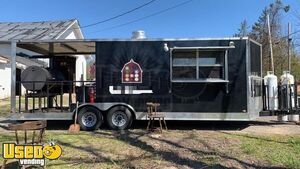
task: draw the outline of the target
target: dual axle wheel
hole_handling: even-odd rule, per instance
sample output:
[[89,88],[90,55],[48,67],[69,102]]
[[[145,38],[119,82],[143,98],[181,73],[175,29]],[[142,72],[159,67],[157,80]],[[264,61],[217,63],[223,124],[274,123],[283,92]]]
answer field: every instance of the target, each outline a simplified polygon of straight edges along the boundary
[[[109,110],[107,114],[106,115],[106,121],[110,128],[113,129],[118,130],[122,130],[128,128],[131,124],[133,120],[132,115],[129,109],[123,106],[116,106]],[[77,120],[79,124],[83,130],[93,130],[97,129],[103,124],[104,120],[103,114],[96,108],[95,107],[87,106],[89,107],[84,107],[78,111],[78,118]]]

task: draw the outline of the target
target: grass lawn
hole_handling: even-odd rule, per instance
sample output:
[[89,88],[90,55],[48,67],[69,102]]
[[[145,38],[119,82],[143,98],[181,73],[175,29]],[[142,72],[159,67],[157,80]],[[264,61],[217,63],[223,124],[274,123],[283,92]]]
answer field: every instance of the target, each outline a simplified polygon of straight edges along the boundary
[[[61,131],[47,130],[45,141],[50,140],[55,140],[63,147],[63,153],[59,160],[47,161],[47,168],[139,168],[200,168],[204,167],[223,168],[254,168],[275,167],[300,168],[300,136],[295,137],[287,136],[261,136],[247,135],[236,132],[203,131],[197,130],[171,130],[162,134],[149,134],[140,129],[135,129],[122,132],[118,132],[109,130],[100,130],[93,132],[84,132],[82,131],[78,134],[69,134],[65,131]],[[0,143],[14,140],[14,134],[5,132],[0,134]]]
[[4,117],[8,115],[10,112],[10,99],[1,99],[0,102],[0,117]]

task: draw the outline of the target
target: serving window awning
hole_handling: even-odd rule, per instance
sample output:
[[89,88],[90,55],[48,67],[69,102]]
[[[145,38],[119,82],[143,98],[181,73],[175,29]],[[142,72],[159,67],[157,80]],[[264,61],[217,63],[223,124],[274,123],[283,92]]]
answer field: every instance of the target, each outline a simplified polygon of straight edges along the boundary
[[236,47],[234,46],[204,46],[188,47],[176,47],[176,46],[170,49],[174,50],[178,49],[176,50],[189,50],[189,49],[193,50],[197,49],[198,50],[224,50],[233,49]]
[[23,41],[17,42],[17,46],[24,49],[38,53],[42,55],[84,55],[95,54],[96,46],[94,41],[76,40],[57,40],[53,41]]

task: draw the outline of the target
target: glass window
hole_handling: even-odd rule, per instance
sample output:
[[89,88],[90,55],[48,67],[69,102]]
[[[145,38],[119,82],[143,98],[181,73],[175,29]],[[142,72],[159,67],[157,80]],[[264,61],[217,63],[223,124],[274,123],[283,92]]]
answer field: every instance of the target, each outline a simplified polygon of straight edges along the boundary
[[196,79],[196,66],[194,67],[174,67],[173,70],[173,79]]
[[258,97],[262,96],[262,88],[261,84],[262,84],[261,80],[258,78],[253,78],[252,76],[251,81],[251,97]]
[[223,71],[222,67],[199,67],[199,77],[200,79],[207,78],[213,78],[222,79],[223,77]]
[[173,66],[196,66],[196,58],[174,58],[173,61]]
[[199,70],[198,68],[199,74],[199,78],[211,78],[222,79],[224,78],[223,74],[223,62],[225,54],[224,51],[198,51],[198,62]]
[[179,50],[181,51],[174,51],[173,54],[173,66],[196,66],[196,50],[181,50],[183,51]]
[[172,76],[173,80],[183,80],[187,79],[192,80],[203,80],[209,78],[220,79],[224,79],[224,61],[225,51],[210,51],[193,49],[186,50],[188,49],[177,49],[173,51],[172,56]]
[[201,65],[212,65],[216,64],[216,58],[211,58],[207,57],[203,58],[205,57],[201,58],[202,57],[198,58],[198,64]]
[[196,50],[175,50],[173,53],[172,58],[173,58],[172,62],[173,70],[173,79],[196,79],[197,77],[197,67],[196,63],[197,55]]
[[225,55],[224,51],[199,51],[198,56],[198,65],[200,66],[204,65],[203,66],[209,65],[214,66],[220,64],[224,63],[223,62],[224,56]]

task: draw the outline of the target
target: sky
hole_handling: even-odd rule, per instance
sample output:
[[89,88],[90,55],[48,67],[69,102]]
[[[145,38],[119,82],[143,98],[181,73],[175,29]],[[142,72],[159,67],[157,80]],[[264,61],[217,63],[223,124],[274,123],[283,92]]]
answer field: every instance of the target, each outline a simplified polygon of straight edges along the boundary
[[[148,38],[183,38],[206,37],[230,37],[237,32],[241,22],[246,19],[249,25],[252,25],[259,17],[263,9],[276,0],[193,0],[189,1],[185,0],[155,0],[154,2],[142,8],[123,16],[104,23],[82,29],[85,38],[93,39],[100,38],[130,38],[133,30],[145,30]],[[0,8],[0,22],[17,22],[48,21],[74,19],[78,19],[81,26],[87,25],[113,17],[146,3],[152,0],[57,0],[2,0]],[[284,4],[292,6],[290,12],[283,15],[284,23],[290,21],[293,25],[292,32],[300,29],[300,0],[282,0]],[[184,2],[188,2],[186,4],[159,14],[124,26],[117,26],[141,18],[177,5]]]

